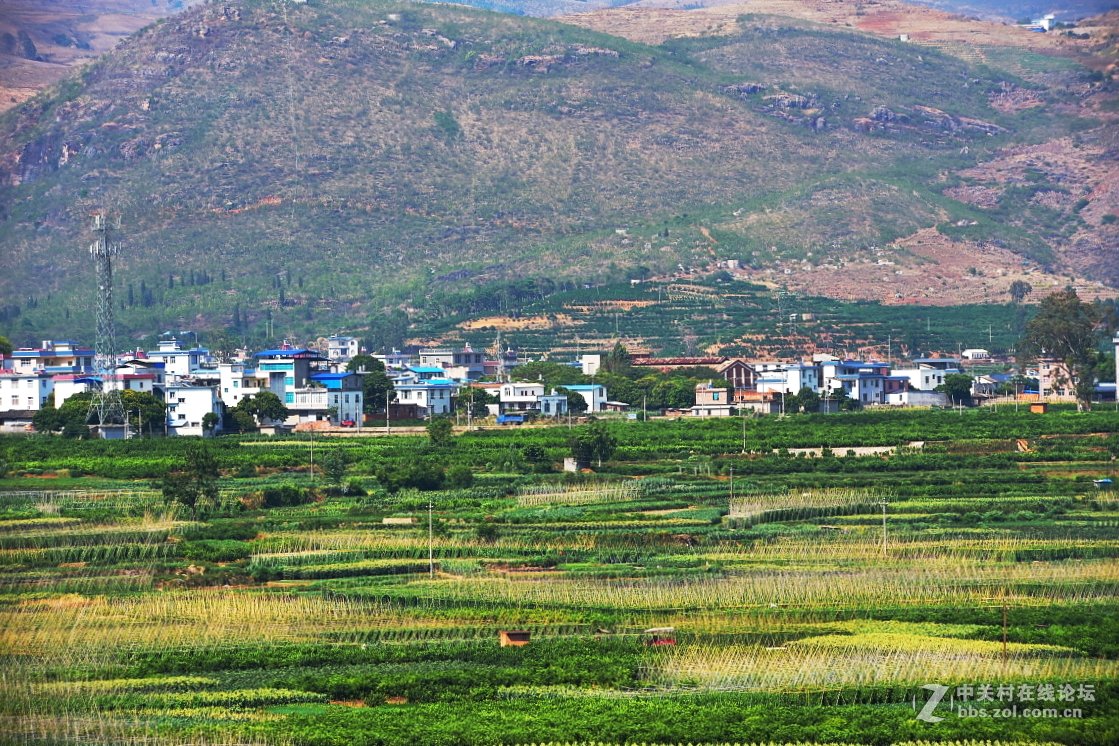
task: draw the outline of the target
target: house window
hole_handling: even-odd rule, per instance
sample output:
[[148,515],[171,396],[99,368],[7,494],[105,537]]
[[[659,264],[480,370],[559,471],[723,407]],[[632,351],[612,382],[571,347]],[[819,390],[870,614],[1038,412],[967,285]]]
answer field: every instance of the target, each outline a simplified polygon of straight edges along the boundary
[[[233,387],[235,388],[239,388],[239,381],[235,380],[233,382]],[[229,390],[227,389],[226,389],[227,391]]]
[[285,395],[285,403],[294,403],[294,392],[286,392]]
[[294,386],[294,377],[285,377],[284,382],[285,386]]
[[350,404],[350,398],[348,394],[344,395],[344,403],[348,404],[349,402]]
[[719,401],[720,394],[718,392],[714,392],[713,395],[713,401]]
[[11,402],[12,406],[18,406],[19,402],[19,398],[18,395],[16,396],[12,396],[11,398]]

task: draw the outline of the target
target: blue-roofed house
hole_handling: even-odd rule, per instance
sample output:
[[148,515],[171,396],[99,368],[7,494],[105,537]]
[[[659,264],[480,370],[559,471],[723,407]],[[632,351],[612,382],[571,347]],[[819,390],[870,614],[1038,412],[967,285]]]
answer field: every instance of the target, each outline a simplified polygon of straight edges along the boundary
[[397,402],[407,405],[416,405],[418,413],[422,418],[448,414],[452,411],[452,403],[459,385],[454,381],[444,378],[432,378],[410,382],[394,384]]

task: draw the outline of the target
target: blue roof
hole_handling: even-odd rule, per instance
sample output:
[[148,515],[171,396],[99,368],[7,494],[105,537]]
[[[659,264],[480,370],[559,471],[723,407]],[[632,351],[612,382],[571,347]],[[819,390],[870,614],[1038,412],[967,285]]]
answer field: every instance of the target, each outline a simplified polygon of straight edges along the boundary
[[358,375],[356,373],[350,372],[344,372],[342,373],[316,373],[309,376],[314,380],[341,380],[350,376]]
[[408,369],[415,372],[430,373],[445,373],[445,369],[438,366],[408,366]]
[[590,390],[598,388],[604,388],[604,384],[582,384],[578,385],[570,385],[563,387],[571,390]]
[[321,358],[320,354],[315,350],[303,349],[274,349],[272,350],[265,350],[254,354],[254,357],[310,357]]
[[406,388],[411,389],[435,387],[445,387],[456,386],[455,382],[448,379],[427,379],[429,380],[419,381],[415,383],[399,384],[394,384],[396,388],[401,389]]

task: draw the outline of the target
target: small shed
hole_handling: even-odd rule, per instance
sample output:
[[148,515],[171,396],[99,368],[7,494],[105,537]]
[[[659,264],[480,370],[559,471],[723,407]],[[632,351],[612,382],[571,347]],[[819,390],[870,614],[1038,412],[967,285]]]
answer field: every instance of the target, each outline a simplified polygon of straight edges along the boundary
[[1035,413],[1046,414],[1048,406],[1046,402],[1034,402],[1030,404],[1030,412]]
[[676,645],[675,632],[674,627],[656,627],[645,630],[645,633],[652,636],[645,642],[645,646],[655,646]]
[[499,631],[499,641],[501,647],[514,646],[524,646],[529,644],[531,635],[530,631],[503,631]]

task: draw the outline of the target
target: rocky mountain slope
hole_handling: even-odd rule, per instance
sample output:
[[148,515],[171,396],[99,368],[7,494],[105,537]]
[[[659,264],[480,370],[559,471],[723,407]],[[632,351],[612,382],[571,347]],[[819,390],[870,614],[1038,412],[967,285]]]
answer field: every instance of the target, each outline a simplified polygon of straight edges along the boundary
[[[647,44],[566,23],[496,14],[456,6],[322,0],[307,4],[240,0],[194,8],[143,31],[50,93],[9,111],[0,124],[0,331],[24,340],[63,332],[88,335],[92,271],[85,251],[87,214],[103,206],[122,213],[126,238],[118,268],[120,319],[126,333],[231,325],[243,330],[270,328],[279,336],[326,325],[352,329],[386,307],[442,315],[463,312],[486,286],[502,311],[513,309],[516,283],[535,277],[562,284],[692,273],[721,265],[779,284],[815,283],[827,294],[950,303],[961,283],[934,268],[940,261],[979,282],[968,297],[1003,303],[1008,283],[1026,273],[1039,285],[1067,282],[1078,266],[1111,272],[1092,245],[1106,245],[1112,211],[1100,172],[1085,165],[1111,156],[1102,121],[1107,82],[1076,62],[1015,50],[992,50],[985,66],[923,46],[788,17],[736,15],[713,32]],[[968,266],[921,253],[911,238],[918,235],[990,258]],[[599,14],[572,17],[574,23],[597,27]],[[1065,143],[1060,159],[1045,143]]]

